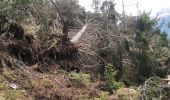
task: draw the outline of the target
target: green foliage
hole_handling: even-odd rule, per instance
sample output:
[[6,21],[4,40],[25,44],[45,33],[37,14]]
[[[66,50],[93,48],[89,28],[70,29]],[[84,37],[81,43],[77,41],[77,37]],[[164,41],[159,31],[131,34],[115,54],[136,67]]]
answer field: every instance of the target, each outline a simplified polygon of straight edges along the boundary
[[123,65],[122,64],[123,55],[127,52],[129,52],[130,48],[130,46],[128,45],[130,45],[128,41],[125,39],[126,40],[122,40],[119,44],[118,42],[117,45],[116,51],[113,56],[112,58],[112,62],[115,67],[120,70],[122,70]]
[[19,90],[13,89],[9,87],[8,86],[7,84],[3,83],[0,84],[0,89],[4,94],[4,96],[5,100],[16,100],[21,96],[21,92]]
[[115,4],[113,2],[109,1],[104,1],[102,4],[101,8],[100,8],[103,14],[105,15],[103,16],[110,20],[113,20],[115,24],[115,22],[116,22],[118,18],[117,19],[118,14],[115,10]]
[[[106,60],[106,62],[112,63],[112,59],[114,52],[114,47],[111,46],[116,44],[114,42],[113,44],[112,38],[110,36],[117,33],[115,33],[112,31],[117,29],[115,29],[116,27],[116,22],[118,21],[118,17],[119,15],[115,10],[115,4],[113,2],[109,1],[103,1],[101,4],[100,9],[101,13],[96,14],[97,17],[94,17],[97,19],[95,19],[98,25],[99,24],[97,27],[99,28],[99,32],[97,34],[98,38],[100,42],[98,44],[98,49],[99,47],[98,53],[102,58]],[[100,1],[98,0],[93,0],[96,1]],[[100,17],[100,18],[98,17],[99,15]],[[104,64],[103,66],[105,66]]]
[[149,15],[151,14],[149,13],[144,12],[140,14],[137,19],[136,25],[136,29],[137,29],[141,32],[148,31],[152,30],[154,25],[156,24],[156,19],[151,19]]
[[3,73],[2,73],[4,77],[12,82],[13,82],[17,81],[17,77],[14,73],[13,71],[8,68],[4,68],[3,71]]
[[6,99],[7,100],[17,100],[17,98],[21,95],[20,92],[14,89],[8,89],[5,91],[5,95],[4,95]]
[[99,8],[101,3],[101,0],[92,0],[92,6],[96,14],[97,13],[99,12]]
[[138,90],[141,95],[142,99],[147,100],[166,100],[167,93],[166,92],[162,85],[164,85],[167,83],[158,77],[152,77],[148,79],[147,79],[144,84],[139,87]]
[[140,83],[144,82],[147,78],[151,77],[157,73],[154,73],[157,68],[158,70],[160,66],[159,63],[165,59],[167,54],[166,51],[167,50],[162,48],[168,46],[168,42],[166,33],[162,32],[161,31],[159,27],[156,27],[157,19],[150,18],[149,13],[143,12],[145,13],[142,13],[137,17],[136,26],[137,31],[135,36],[134,41],[130,42],[133,44],[131,46],[132,50],[129,54],[131,60],[135,67],[136,73],[135,75],[138,82]]
[[143,82],[148,78],[152,76],[153,76],[154,71],[154,67],[158,66],[157,65],[156,59],[153,57],[152,57],[151,53],[150,53],[146,51],[143,51],[139,52],[132,52],[131,54],[132,62],[135,64],[136,68],[137,77],[136,77],[138,81],[139,82]]
[[0,13],[5,15],[8,19],[16,20],[17,21],[21,21],[25,19],[26,18],[28,18],[28,10],[27,12],[26,7],[28,7],[28,6],[31,1],[32,0],[11,0],[13,1],[9,0],[3,0],[3,2],[0,2]]
[[66,71],[62,69],[58,69],[56,73],[59,74],[68,74],[68,72],[66,72]]
[[109,100],[109,97],[107,93],[102,92],[99,98],[94,98],[94,100]]
[[78,25],[77,19],[81,20],[83,22],[85,21],[85,17],[86,17],[85,13],[85,9],[78,5],[77,1],[75,0],[57,0],[56,4],[58,7],[61,13],[61,14],[66,22],[68,22],[70,28],[75,27],[76,27],[77,23]]
[[17,4],[24,5],[28,4],[33,0],[12,0]]
[[115,79],[116,75],[117,75],[117,71],[114,70],[112,65],[110,64],[109,63],[106,67],[105,72],[106,85],[106,89],[109,91],[111,91],[115,89],[118,89],[124,86],[125,85],[121,82],[117,82]]
[[168,45],[167,33],[164,32],[160,34],[160,40],[159,43],[160,41],[160,46],[163,47],[167,47]]
[[90,75],[88,74],[81,73],[71,72],[69,75],[69,79],[72,80],[70,81],[74,83],[72,84],[75,84],[77,86],[88,86],[90,82]]

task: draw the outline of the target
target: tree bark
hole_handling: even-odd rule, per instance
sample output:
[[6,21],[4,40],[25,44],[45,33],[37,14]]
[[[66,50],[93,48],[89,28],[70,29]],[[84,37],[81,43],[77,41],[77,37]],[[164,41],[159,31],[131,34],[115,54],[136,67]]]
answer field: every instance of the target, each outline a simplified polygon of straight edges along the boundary
[[72,43],[75,43],[79,41],[79,40],[85,32],[86,28],[87,28],[88,24],[85,24],[81,30],[70,40]]

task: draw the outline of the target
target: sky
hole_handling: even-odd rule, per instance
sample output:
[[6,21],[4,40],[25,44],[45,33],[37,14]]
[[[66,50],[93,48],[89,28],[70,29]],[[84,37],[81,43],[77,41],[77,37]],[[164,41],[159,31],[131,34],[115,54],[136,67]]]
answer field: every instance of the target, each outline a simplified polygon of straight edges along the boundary
[[[159,16],[170,15],[170,10],[168,15],[168,13],[161,13],[160,15],[160,11],[170,9],[170,0],[124,0],[125,8],[125,10],[126,14],[131,15],[129,14],[136,15],[137,15],[137,6],[136,6],[138,2],[138,10],[143,11],[144,11],[144,10],[148,12],[151,11],[151,16],[157,16],[155,15],[159,14]],[[91,4],[92,4],[92,0],[79,0],[79,4],[85,7],[87,11],[92,11]],[[122,0],[113,0],[111,1],[115,1],[116,5],[115,7],[116,11],[119,11],[117,12],[122,13]]]

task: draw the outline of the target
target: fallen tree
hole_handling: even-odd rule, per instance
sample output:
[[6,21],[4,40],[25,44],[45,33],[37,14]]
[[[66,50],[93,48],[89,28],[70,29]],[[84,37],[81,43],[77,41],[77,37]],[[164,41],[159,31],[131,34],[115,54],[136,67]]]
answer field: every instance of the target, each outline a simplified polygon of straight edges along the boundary
[[83,28],[70,40],[73,44],[74,43],[78,42],[78,41],[82,36],[85,32],[86,28],[87,28],[88,24],[85,24]]
[[[70,40],[66,37],[65,36],[63,40],[63,36],[58,36],[54,34],[52,35],[50,35],[43,40],[43,44],[39,43],[35,37],[34,39],[34,36],[29,34],[25,34],[23,29],[22,26],[15,22],[11,22],[8,29],[3,33],[1,33],[6,35],[1,35],[0,40],[1,47],[0,51],[2,55],[8,55],[11,57],[23,62],[24,64],[28,66],[32,66],[36,64],[38,64],[37,70],[41,72],[48,71],[54,62],[60,66],[60,67],[65,69],[68,71],[72,70],[76,70],[78,73],[80,70],[79,66],[80,67],[81,66],[79,60],[78,60],[80,56],[78,52],[78,46],[75,44],[80,38],[83,34],[87,26],[87,24],[82,28],[80,32],[79,32]],[[9,61],[8,63],[4,63],[8,66],[12,66],[12,64],[8,64],[9,63],[13,63]],[[6,61],[4,60],[8,58],[1,57],[1,61]]]

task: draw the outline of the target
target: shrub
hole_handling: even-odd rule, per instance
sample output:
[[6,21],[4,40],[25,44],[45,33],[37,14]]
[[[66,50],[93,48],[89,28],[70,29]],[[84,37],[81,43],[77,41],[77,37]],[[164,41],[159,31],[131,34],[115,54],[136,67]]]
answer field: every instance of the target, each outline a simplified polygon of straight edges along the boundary
[[4,97],[5,95],[6,100],[17,100],[17,98],[21,95],[19,91],[15,89],[7,89],[5,92]]
[[138,90],[142,99],[145,100],[152,100],[150,99],[155,100],[168,100],[170,99],[166,99],[168,95],[166,89],[165,90],[166,86],[166,81],[163,80],[158,77],[152,77],[148,79],[147,79],[143,85],[139,86]]
[[115,89],[119,89],[119,88],[124,86],[125,85],[121,82],[117,82],[115,79],[116,74],[117,76],[117,71],[114,70],[112,65],[110,64],[109,63],[106,67],[105,73],[106,85],[106,90],[110,91],[110,92]]
[[71,82],[74,82],[72,83],[78,86],[87,86],[90,82],[90,75],[88,74],[81,73],[71,72],[69,75],[69,80],[70,78]]

